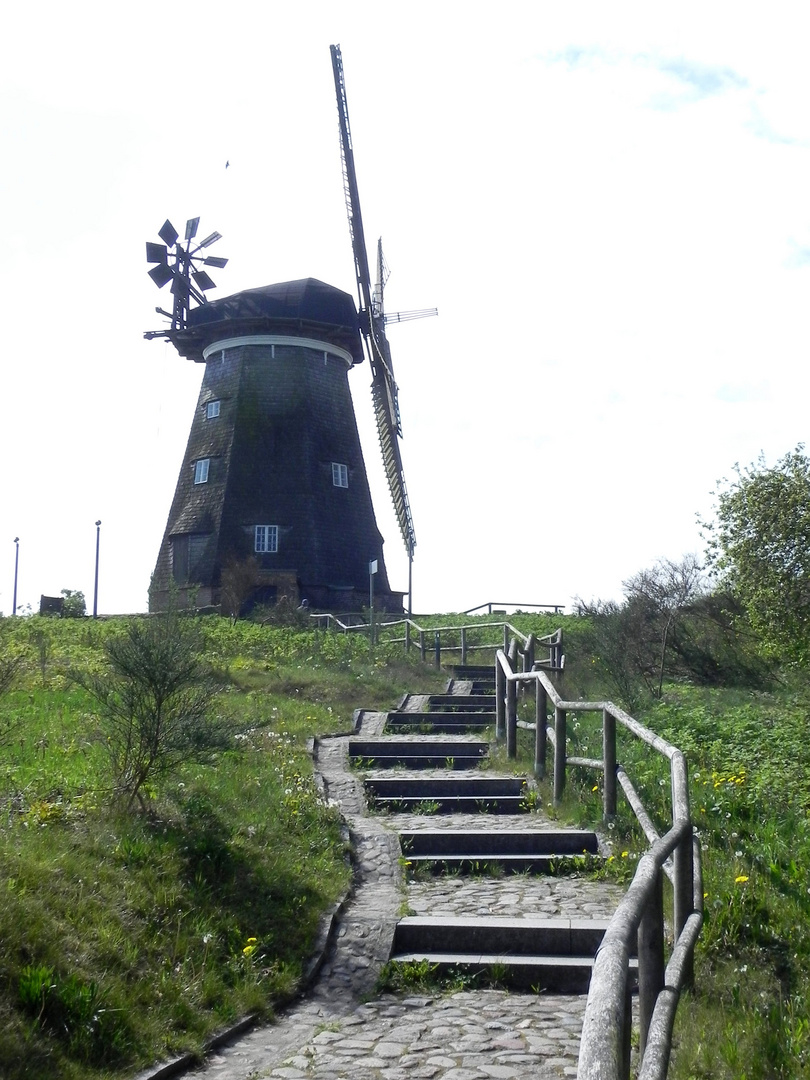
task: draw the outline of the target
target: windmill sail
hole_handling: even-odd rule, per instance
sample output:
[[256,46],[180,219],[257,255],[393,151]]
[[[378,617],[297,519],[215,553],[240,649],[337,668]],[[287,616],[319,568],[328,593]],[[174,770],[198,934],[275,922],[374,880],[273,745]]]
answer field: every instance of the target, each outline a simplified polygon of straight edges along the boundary
[[383,280],[381,266],[377,293],[372,297],[370,273],[358,192],[340,46],[330,46],[339,116],[340,139],[344,186],[360,305],[360,326],[372,373],[372,397],[385,471],[403,541],[410,553],[415,546],[415,534],[402,463],[399,442],[402,433],[399,412],[398,391],[393,371],[390,348],[385,332],[385,319],[383,307]]

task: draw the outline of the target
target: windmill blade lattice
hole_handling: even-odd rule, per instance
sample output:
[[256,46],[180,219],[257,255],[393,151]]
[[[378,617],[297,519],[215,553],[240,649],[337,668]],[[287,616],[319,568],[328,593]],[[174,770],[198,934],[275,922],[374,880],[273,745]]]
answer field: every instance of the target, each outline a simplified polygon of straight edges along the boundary
[[170,328],[159,331],[145,332],[145,338],[166,337],[171,333],[186,328],[188,315],[192,301],[199,305],[207,303],[205,293],[217,286],[203,266],[222,268],[227,265],[228,259],[205,254],[205,250],[221,238],[221,234],[215,231],[193,246],[197,233],[200,220],[198,216],[187,221],[183,241],[168,218],[157,234],[164,243],[146,242],[146,259],[153,267],[147,272],[159,289],[171,282],[170,290],[174,298],[172,311],[168,312],[158,307],[156,311],[171,320]]
[[378,250],[378,284],[373,296],[358,192],[340,46],[330,46],[338,109],[344,186],[360,305],[360,327],[372,371],[372,395],[384,466],[398,522],[406,548],[411,554],[416,543],[412,516],[404,476],[399,443],[402,434],[398,400],[398,390],[394,376],[389,343],[386,336],[383,299],[384,273],[381,246]]

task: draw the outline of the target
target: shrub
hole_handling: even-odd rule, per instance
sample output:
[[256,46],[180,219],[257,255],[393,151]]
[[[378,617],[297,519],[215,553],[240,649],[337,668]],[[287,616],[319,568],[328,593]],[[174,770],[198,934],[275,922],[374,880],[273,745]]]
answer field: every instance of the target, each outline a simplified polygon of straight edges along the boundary
[[183,762],[207,759],[213,751],[227,747],[230,741],[229,723],[212,714],[211,707],[218,688],[200,658],[200,640],[194,621],[172,612],[130,622],[121,635],[109,639],[105,645],[110,672],[102,677],[75,671],[72,678],[93,696],[98,707],[101,729],[107,747],[115,794],[131,809],[136,800],[144,807],[144,793],[152,781],[175,770]]

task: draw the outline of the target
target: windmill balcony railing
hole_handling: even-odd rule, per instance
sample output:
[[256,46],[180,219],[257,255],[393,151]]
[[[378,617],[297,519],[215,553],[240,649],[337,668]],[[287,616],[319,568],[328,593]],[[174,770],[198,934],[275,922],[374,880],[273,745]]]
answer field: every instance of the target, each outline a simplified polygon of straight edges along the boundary
[[[578,1071],[578,1080],[625,1080],[629,1077],[632,1022],[630,956],[638,956],[639,1080],[664,1080],[668,1069],[675,1015],[681,991],[691,983],[696,942],[703,922],[703,898],[699,845],[694,836],[690,810],[687,761],[681,751],[639,723],[612,702],[565,701],[545,670],[516,670],[517,641],[513,640],[508,649],[496,653],[496,738],[506,741],[507,756],[516,757],[518,727],[535,729],[535,773],[545,778],[547,745],[553,748],[553,798],[556,805],[562,800],[568,765],[603,772],[603,812],[606,822],[615,817],[620,786],[650,845],[640,859],[633,881],[614,914],[595,959],[583,1026]],[[661,836],[624,769],[617,761],[616,737],[617,725],[669,761],[672,824]],[[602,759],[567,757],[567,714],[598,711],[602,718]],[[535,690],[535,722],[517,720],[518,689],[533,686]],[[672,885],[672,950],[665,965],[664,875]],[[549,706],[553,711],[553,726],[548,726]]]

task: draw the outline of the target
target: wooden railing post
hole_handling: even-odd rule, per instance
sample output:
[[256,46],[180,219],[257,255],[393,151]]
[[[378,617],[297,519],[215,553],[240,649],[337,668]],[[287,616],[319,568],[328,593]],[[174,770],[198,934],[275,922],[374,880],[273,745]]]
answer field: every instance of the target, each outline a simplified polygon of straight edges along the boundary
[[419,632],[419,636],[420,658],[423,663],[426,658],[425,636],[424,631],[420,629]]
[[466,627],[461,627],[461,664],[462,666],[467,664],[467,636]]
[[[693,857],[692,830],[688,827],[673,853],[673,910],[674,938],[676,943],[682,932],[687,920],[694,910],[693,887],[693,876],[694,872]],[[682,752],[678,751],[672,756],[671,764],[673,818],[675,822],[685,820],[690,822],[688,783],[688,768],[686,760]],[[685,974],[686,983],[691,984],[693,977],[692,964]]]
[[522,669],[523,673],[529,672],[534,668],[535,650],[535,643],[534,634],[530,634],[522,653]]
[[562,798],[565,787],[566,777],[566,733],[567,727],[565,710],[555,706],[555,719],[554,723],[555,731],[553,799],[555,805],[559,804]]
[[629,1080],[631,1071],[632,1031],[632,989],[629,978],[625,980],[625,984],[623,1017],[622,1022],[622,1038],[621,1047],[622,1055],[620,1080]]
[[655,880],[651,895],[640,921],[637,938],[638,960],[638,987],[640,1042],[640,1060],[643,1060],[651,1021],[657,998],[664,985],[664,926],[662,873],[659,867],[655,876]]
[[535,682],[536,691],[535,710],[536,736],[535,741],[535,775],[539,778],[544,778],[546,774],[547,728],[547,719],[548,695],[545,687],[540,679],[536,677]]
[[406,621],[405,628],[405,640],[406,652],[410,652],[411,646],[411,626],[409,621]]
[[604,776],[603,801],[603,816],[606,821],[612,820],[617,813],[616,722],[615,717],[606,708],[603,712],[603,754]]
[[506,683],[506,676],[502,666],[498,659],[496,659],[495,666],[496,696],[496,741],[503,741],[505,734],[505,705]]
[[434,644],[435,666],[438,670],[441,666],[441,635],[438,629],[434,634]]
[[503,625],[503,649],[505,653],[508,653],[509,647],[509,627],[505,622]]
[[517,757],[517,681],[509,678],[506,683],[506,731],[507,753],[508,758],[513,759]]

